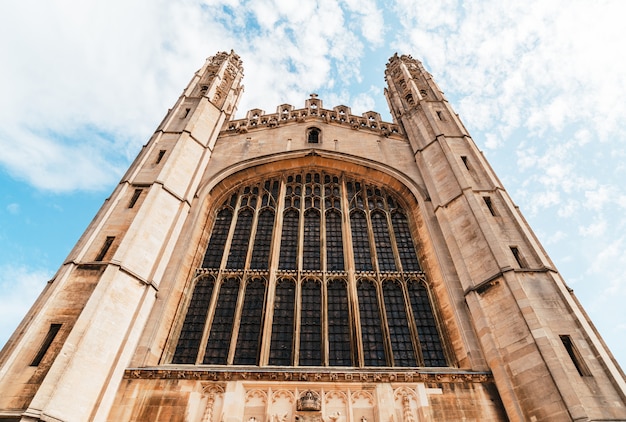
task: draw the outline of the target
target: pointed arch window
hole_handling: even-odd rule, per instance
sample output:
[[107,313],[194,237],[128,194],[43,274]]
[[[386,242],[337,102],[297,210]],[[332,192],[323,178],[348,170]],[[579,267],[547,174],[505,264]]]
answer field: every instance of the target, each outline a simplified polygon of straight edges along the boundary
[[211,233],[197,278],[187,294],[170,360],[175,364],[286,366],[389,367],[447,366],[447,361],[441,327],[426,284],[426,276],[420,269],[417,245],[411,231],[411,216],[400,197],[375,183],[315,170],[297,171],[236,187],[213,215]]

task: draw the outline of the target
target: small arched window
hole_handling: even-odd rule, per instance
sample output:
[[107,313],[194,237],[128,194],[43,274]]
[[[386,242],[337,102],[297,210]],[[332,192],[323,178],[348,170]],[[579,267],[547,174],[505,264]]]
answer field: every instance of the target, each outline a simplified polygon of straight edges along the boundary
[[307,133],[307,142],[310,143],[320,143],[321,133],[321,131],[317,128],[310,128]]

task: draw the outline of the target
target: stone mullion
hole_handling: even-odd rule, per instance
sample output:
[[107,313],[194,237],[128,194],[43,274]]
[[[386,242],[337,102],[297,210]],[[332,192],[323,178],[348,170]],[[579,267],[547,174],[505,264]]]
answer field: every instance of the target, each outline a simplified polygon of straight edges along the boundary
[[395,235],[394,228],[391,216],[391,210],[388,205],[386,196],[384,196],[383,199],[385,206],[385,213],[387,221],[388,227],[388,232],[394,256],[397,271],[402,272],[403,270],[397,243]]
[[381,322],[381,330],[384,343],[383,345],[385,350],[387,366],[395,366],[394,358],[389,329],[387,321],[387,313],[384,299],[383,282],[388,280],[382,277],[379,271],[376,275],[376,283],[379,315]]
[[358,367],[363,367],[364,363],[362,345],[362,335],[360,327],[360,315],[358,307],[356,284],[356,277],[350,218],[350,211],[349,199],[347,195],[346,181],[344,177],[340,177],[340,182],[341,186],[340,197],[341,205],[344,212],[342,212],[342,229],[344,252],[344,261],[348,275],[347,286],[347,291],[349,307],[349,313],[352,317],[350,327],[352,346],[353,346],[352,355],[353,364]]
[[295,294],[294,315],[294,323],[295,327],[294,332],[294,336],[292,344],[293,349],[292,360],[293,358],[292,365],[295,366],[299,366],[299,349],[300,341],[301,323],[300,319],[301,307],[301,300],[302,292],[301,285],[303,281],[300,271],[296,276],[295,285],[296,290]]
[[[199,346],[199,351],[197,356],[196,365],[202,364],[204,357],[212,323],[217,302],[218,295],[221,288],[221,284],[223,277],[222,273],[220,271],[215,277],[214,286],[212,292],[212,296],[209,305],[209,309],[207,313],[207,318],[205,324],[203,334]],[[195,291],[195,285],[194,288]]]
[[271,342],[275,297],[275,293],[277,278],[277,270],[279,262],[280,248],[280,242],[282,231],[284,200],[286,189],[285,181],[281,178],[279,189],[278,198],[274,198],[276,203],[274,228],[272,236],[269,261],[268,266],[268,277],[267,296],[264,321],[259,359],[259,366],[265,366],[268,364]]
[[[321,263],[320,268],[322,272],[321,299],[321,316],[322,352],[322,366],[329,366],[329,342],[328,321],[327,284],[327,271],[326,218],[326,184],[324,180],[324,173],[320,173],[320,255]],[[330,176],[330,184],[332,187],[332,176]]]
[[409,289],[408,290],[409,283],[420,282],[404,276],[401,282],[405,305],[405,310],[407,317],[409,328],[411,334],[413,347],[415,352],[415,356],[418,366],[424,366],[424,360],[421,345],[418,334],[417,326],[410,300]]
[[368,186],[364,183],[362,183],[362,187],[361,194],[363,198],[364,202],[364,213],[366,218],[367,226],[367,230],[370,249],[370,258],[373,264],[373,269],[376,273],[380,273],[380,268],[377,256],[377,250],[371,218],[371,211],[369,205],[369,197],[367,191]]
[[244,301],[247,281],[243,273],[242,275],[235,277],[239,277],[239,287],[238,296],[233,319],[233,323],[228,355],[227,360],[227,365],[233,365],[235,351],[241,319],[241,315]]
[[[252,225],[248,241],[248,245],[246,257],[244,264],[244,268],[246,271],[249,267],[253,251],[254,245],[254,240],[256,236],[256,232],[258,225],[258,219],[262,206],[262,196],[264,188],[260,188],[255,200],[256,204],[253,216]],[[252,192],[251,195],[255,195]]]

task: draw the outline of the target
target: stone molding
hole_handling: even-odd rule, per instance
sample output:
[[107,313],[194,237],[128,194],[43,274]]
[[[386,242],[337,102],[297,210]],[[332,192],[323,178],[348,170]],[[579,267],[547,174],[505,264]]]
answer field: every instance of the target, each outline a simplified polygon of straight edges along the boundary
[[170,379],[216,381],[278,381],[282,382],[289,381],[298,382],[305,381],[324,382],[387,383],[391,382],[474,383],[493,383],[493,377],[490,372],[448,371],[395,371],[391,370],[375,371],[364,371],[292,370],[260,370],[238,369],[219,370],[198,368],[194,369],[168,368],[128,368],[124,374],[124,379]]

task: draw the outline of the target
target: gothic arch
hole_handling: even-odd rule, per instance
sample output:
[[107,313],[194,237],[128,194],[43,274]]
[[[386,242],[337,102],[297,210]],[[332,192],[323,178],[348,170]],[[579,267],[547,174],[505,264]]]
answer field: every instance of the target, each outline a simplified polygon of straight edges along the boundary
[[[418,282],[428,292],[427,279],[419,264],[418,202],[410,189],[398,179],[380,170],[354,162],[338,162],[332,158],[312,154],[243,168],[204,186],[199,190],[206,220],[197,225],[207,233],[196,250],[196,272],[216,275],[215,291],[203,327],[198,329],[197,315],[188,316],[193,309],[207,307],[187,287],[186,304],[179,305],[178,323],[170,340],[170,360],[163,363],[224,365],[385,367],[448,366],[444,330],[434,315],[426,325],[411,319],[418,316],[408,301],[410,287]],[[354,227],[350,223],[352,210],[365,216],[358,221],[371,244],[362,251],[354,241]],[[276,307],[290,294],[282,279],[295,282],[295,306],[286,310]],[[374,266],[355,269],[355,254],[368,254]],[[438,312],[427,293],[422,299],[420,312]],[[268,246],[261,265],[252,257],[258,244]],[[267,224],[260,219],[262,209],[273,210]],[[428,326],[428,342],[422,342],[421,327]],[[339,260],[329,257],[327,250],[345,255]],[[396,288],[382,289],[390,276]],[[281,355],[275,347],[292,349],[289,354]],[[390,334],[406,337],[401,341],[390,340]],[[255,290],[247,287],[256,279]],[[405,320],[403,324],[396,324],[397,317]]]

